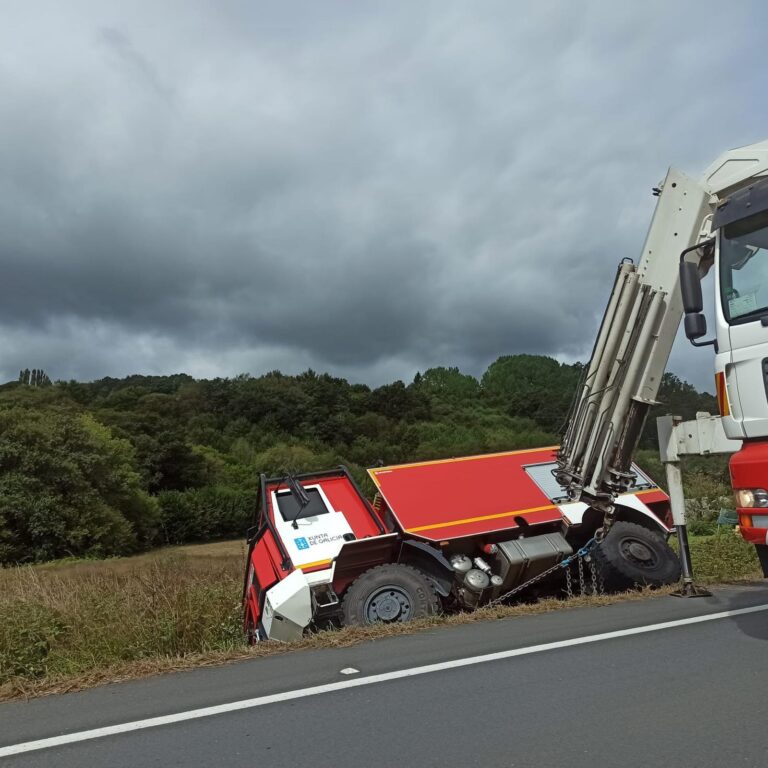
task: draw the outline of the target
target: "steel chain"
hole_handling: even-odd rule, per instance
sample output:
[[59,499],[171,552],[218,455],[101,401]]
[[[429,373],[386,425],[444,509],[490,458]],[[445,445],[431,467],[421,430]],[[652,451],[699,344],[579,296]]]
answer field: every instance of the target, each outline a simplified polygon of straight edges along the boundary
[[534,577],[490,601],[486,607],[490,607],[499,604],[560,569],[566,569],[566,591],[569,598],[573,597],[572,578],[570,570],[574,560],[578,563],[581,594],[585,594],[585,583],[583,571],[583,561],[589,554],[593,548],[599,544],[597,537],[593,537],[575,553]]
[[607,533],[607,531],[604,525],[597,529],[595,533],[595,540],[599,545],[603,541]]
[[597,567],[597,566],[593,558],[589,558],[589,567],[591,574],[591,586],[592,590],[591,593],[594,597],[598,595]]
[[598,545],[603,541],[609,532],[615,520],[613,510],[605,513],[602,526],[595,532],[594,538]]
[[541,580],[552,573],[558,570],[563,566],[559,563],[541,573],[529,580],[517,586],[505,593],[499,596],[487,604],[489,607],[500,603],[506,600],[529,586]]

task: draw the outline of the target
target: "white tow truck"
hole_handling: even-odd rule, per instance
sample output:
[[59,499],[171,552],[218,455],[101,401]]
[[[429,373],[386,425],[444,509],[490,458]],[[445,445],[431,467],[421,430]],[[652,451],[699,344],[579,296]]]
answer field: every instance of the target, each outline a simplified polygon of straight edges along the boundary
[[[585,376],[575,397],[558,456],[558,479],[575,499],[582,499],[605,514],[604,533],[612,524],[615,498],[632,487],[634,479],[630,464],[648,412],[656,398],[681,319],[685,316],[685,334],[694,345],[715,347],[715,376],[720,416],[716,425],[704,420],[679,429],[679,438],[668,430],[674,445],[662,447],[662,456],[672,466],[691,441],[696,453],[733,452],[730,469],[742,537],[756,545],[764,573],[768,576],[768,140],[723,153],[697,180],[672,167],[654,193],[659,200],[637,265],[628,260],[621,262]],[[701,278],[714,269],[715,333],[709,341],[703,309]],[[687,546],[678,471],[668,471],[673,508],[678,507],[677,524],[686,571]]]
[[[768,141],[724,153],[698,181],[672,168],[655,192],[659,199],[638,264],[622,261],[584,378],[576,394],[560,447],[433,461],[369,470],[378,494],[369,504],[345,468],[295,477],[262,478],[260,514],[250,537],[243,593],[244,626],[249,639],[295,639],[311,624],[331,620],[346,624],[409,620],[449,607],[469,608],[508,597],[551,573],[568,574],[571,563],[588,556],[624,583],[663,584],[678,580],[679,566],[664,537],[676,523],[687,594],[697,594],[691,575],[677,458],[684,452],[736,451],[730,465],[742,536],[756,544],[764,571],[768,574]],[[721,417],[683,425],[671,420],[662,431],[662,457],[667,464],[673,522],[665,515],[666,495],[632,466],[632,458],[650,407],[654,404],[676,334],[684,313],[686,335],[696,346],[714,345],[717,390]],[[716,336],[707,342],[700,278],[715,266]]]

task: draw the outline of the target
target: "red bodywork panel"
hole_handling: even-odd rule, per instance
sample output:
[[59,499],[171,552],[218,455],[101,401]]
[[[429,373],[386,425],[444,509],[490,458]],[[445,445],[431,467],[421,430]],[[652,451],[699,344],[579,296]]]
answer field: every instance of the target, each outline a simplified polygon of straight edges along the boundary
[[271,531],[267,529],[261,537],[257,539],[249,553],[249,561],[244,592],[245,623],[247,628],[250,619],[253,623],[255,628],[261,616],[263,593],[287,575],[293,568],[283,571],[281,565],[283,559],[280,554],[273,535]]
[[526,465],[554,462],[556,447],[541,448],[370,469],[369,473],[400,527],[409,534],[432,541],[459,538],[518,528],[515,517],[521,517],[531,525],[562,521],[562,516],[559,510],[524,471]]
[[674,527],[674,523],[669,502],[669,496],[662,490],[658,488],[637,491],[633,494],[638,497],[658,518],[669,531]]
[[[768,488],[768,443],[764,442],[743,443],[742,448],[730,457],[729,466],[732,486],[734,490]],[[743,538],[748,542],[755,544],[768,544],[768,528],[764,527],[745,526],[740,524],[739,530]],[[768,515],[768,508],[737,508],[740,522],[745,515],[753,519],[760,515]]]

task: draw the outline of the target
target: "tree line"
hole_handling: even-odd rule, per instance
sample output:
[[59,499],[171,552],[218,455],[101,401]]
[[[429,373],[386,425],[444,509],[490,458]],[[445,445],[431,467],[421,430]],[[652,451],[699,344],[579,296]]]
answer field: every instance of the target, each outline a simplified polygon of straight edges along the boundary
[[[199,381],[185,374],[101,379],[93,382],[59,381],[54,384],[40,368],[0,388],[0,564],[74,557],[127,554],[151,547],[244,534],[256,505],[259,473],[271,475],[347,465],[366,490],[370,490],[365,469],[378,463],[394,463],[556,444],[584,367],[536,355],[500,356],[479,379],[447,366],[419,372],[410,384],[399,381],[373,388],[309,370],[293,377],[276,372]],[[665,374],[657,413],[674,412],[688,419],[698,410],[716,411],[715,400],[671,374]],[[652,449],[655,439],[652,414],[642,444]]]

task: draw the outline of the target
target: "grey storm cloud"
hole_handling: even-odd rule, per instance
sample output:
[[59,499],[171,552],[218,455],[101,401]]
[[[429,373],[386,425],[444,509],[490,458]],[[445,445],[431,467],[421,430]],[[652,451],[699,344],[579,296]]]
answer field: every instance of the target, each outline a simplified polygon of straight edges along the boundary
[[[638,255],[653,207],[650,191],[671,163],[697,174],[723,149],[765,138],[767,108],[761,103],[767,67],[759,49],[768,14],[761,3],[659,2],[422,3],[74,2],[31,2],[4,8],[0,42],[0,376],[12,379],[19,368],[41,366],[58,378],[183,371],[204,376],[314,367],[375,384],[434,365],[456,365],[476,374],[501,353],[534,352],[571,360],[587,357],[618,260]],[[710,358],[679,347],[672,367],[700,384],[709,384]]]

